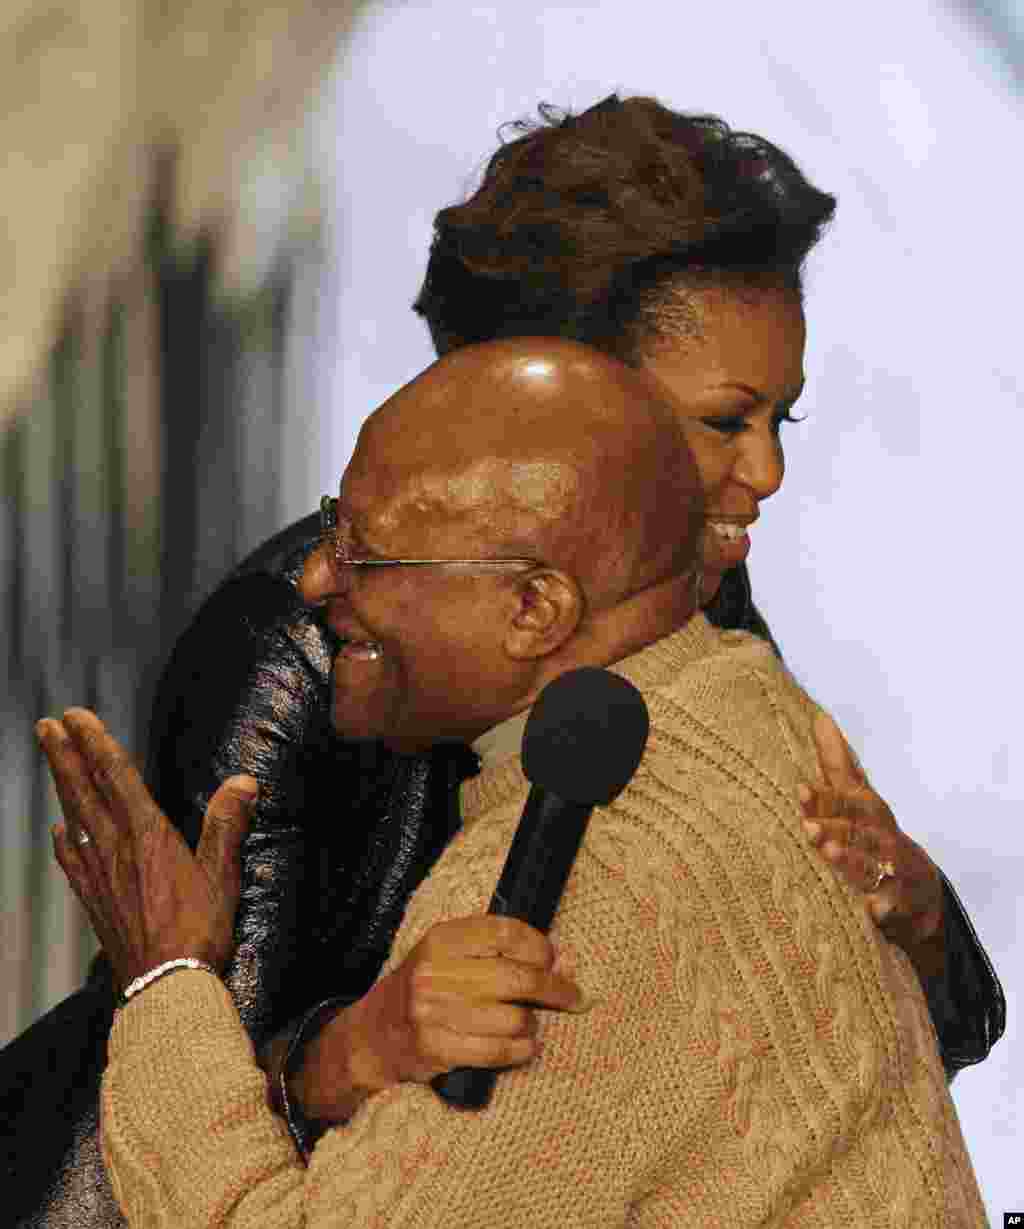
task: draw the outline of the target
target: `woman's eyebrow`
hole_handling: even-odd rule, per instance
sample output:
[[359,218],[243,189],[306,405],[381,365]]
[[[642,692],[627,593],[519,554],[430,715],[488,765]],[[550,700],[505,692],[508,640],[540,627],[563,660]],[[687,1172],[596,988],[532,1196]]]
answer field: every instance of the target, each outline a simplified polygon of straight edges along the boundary
[[[731,381],[715,387],[722,389],[734,388],[746,393],[760,401],[765,401],[764,395],[753,386],[743,382]],[[788,408],[794,404],[803,393],[806,381],[802,382],[790,393],[778,401],[777,405],[781,408]]]

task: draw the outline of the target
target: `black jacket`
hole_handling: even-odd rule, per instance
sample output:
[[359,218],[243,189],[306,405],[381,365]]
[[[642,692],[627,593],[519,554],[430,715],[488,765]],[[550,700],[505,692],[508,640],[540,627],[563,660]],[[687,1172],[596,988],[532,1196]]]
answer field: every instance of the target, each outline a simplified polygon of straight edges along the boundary
[[[243,853],[243,888],[236,926],[237,950],[225,979],[256,1047],[327,995],[359,996],[372,984],[389,950],[407,900],[458,827],[457,786],[478,767],[470,749],[447,745],[418,757],[401,757],[377,745],[345,744],[329,725],[329,669],[335,646],[332,635],[299,600],[294,586],[307,555],[319,538],[319,516],[296,522],[243,562],[207,600],[175,648],[160,680],[151,725],[146,780],[159,804],[194,848],[209,799],[221,782],[239,771],[254,774],[262,788]],[[3,1223],[26,1229],[113,1229],[124,1224],[109,1188],[98,1147],[98,1094],[113,1011],[113,995],[107,963],[97,957],[85,985],[0,1051],[0,1169],[5,1197]],[[948,993],[928,997],[948,1074],[983,1059],[1004,1029],[1002,990],[960,904],[947,884]],[[735,569],[709,614],[716,624],[769,634],[751,601],[745,569]]]

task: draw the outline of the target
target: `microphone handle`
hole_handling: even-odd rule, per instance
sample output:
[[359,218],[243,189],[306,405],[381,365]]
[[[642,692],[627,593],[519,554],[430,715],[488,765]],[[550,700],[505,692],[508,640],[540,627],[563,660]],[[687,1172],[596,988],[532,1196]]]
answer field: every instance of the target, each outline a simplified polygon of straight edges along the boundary
[[[538,786],[532,786],[488,911],[490,914],[515,917],[546,933],[550,926],[592,811],[593,805],[569,802]],[[435,1077],[430,1085],[449,1104],[464,1109],[482,1109],[488,1104],[499,1071],[495,1069],[463,1067]]]

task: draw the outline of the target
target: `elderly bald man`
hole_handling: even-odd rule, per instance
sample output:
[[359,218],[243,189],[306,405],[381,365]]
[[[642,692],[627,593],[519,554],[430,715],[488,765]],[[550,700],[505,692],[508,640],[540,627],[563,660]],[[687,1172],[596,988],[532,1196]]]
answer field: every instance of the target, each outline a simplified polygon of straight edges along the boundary
[[528,791],[517,756],[523,716],[546,683],[573,666],[609,664],[645,692],[653,724],[641,769],[620,798],[594,816],[554,926],[560,952],[585,978],[589,1010],[543,1017],[540,1056],[529,1070],[505,1074],[490,1108],[478,1115],[449,1109],[427,1088],[412,1083],[373,1092],[347,1125],[327,1132],[305,1170],[265,1101],[265,1080],[226,989],[211,975],[228,957],[235,896],[202,868],[233,869],[244,822],[237,781],[214,796],[196,865],[97,721],[78,709],[49,726],[48,750],[69,825],[90,834],[84,847],[57,836],[58,855],[104,942],[122,950],[122,969],[144,975],[172,958],[196,954],[208,966],[147,978],[116,1018],[103,1088],[102,1144],[116,1195],[131,1225],[655,1224],[781,1221],[806,1199],[818,1224],[848,1224],[851,1205],[867,1220],[901,1208],[968,1225],[985,1219],[914,970],[865,918],[854,893],[808,852],[795,790],[816,761],[813,706],[762,641],[716,630],[693,610],[693,561],[702,503],[692,458],[643,376],[569,342],[499,342],[446,357],[381,408],[366,424],[338,495],[336,532],[309,561],[301,589],[346,643],[334,666],[333,722],[340,733],[414,751],[442,739],[474,740],[483,771],[462,787],[463,827],[410,902],[388,968],[395,969],[436,923],[486,906]]
[[[442,738],[470,741],[508,716],[526,709],[549,680],[577,664],[603,665],[671,630],[692,613],[694,548],[703,521],[699,478],[675,421],[641,377],[621,364],[575,343],[513,341],[478,346],[435,364],[368,418],[340,487],[336,551],[320,550],[308,563],[299,588],[307,602],[324,604],[327,624],[345,644],[334,667],[334,726],[350,738],[380,738],[395,749],[414,752]],[[486,563],[433,569],[337,567],[348,558],[377,560],[397,556],[442,559],[475,558]]]

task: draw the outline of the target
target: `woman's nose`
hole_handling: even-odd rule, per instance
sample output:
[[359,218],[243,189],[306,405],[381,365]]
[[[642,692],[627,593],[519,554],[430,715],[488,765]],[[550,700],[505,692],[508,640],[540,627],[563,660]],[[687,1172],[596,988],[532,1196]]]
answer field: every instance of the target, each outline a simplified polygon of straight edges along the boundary
[[777,492],[782,483],[785,467],[782,449],[777,437],[773,433],[749,431],[743,438],[732,468],[732,477],[750,489],[760,501]]

